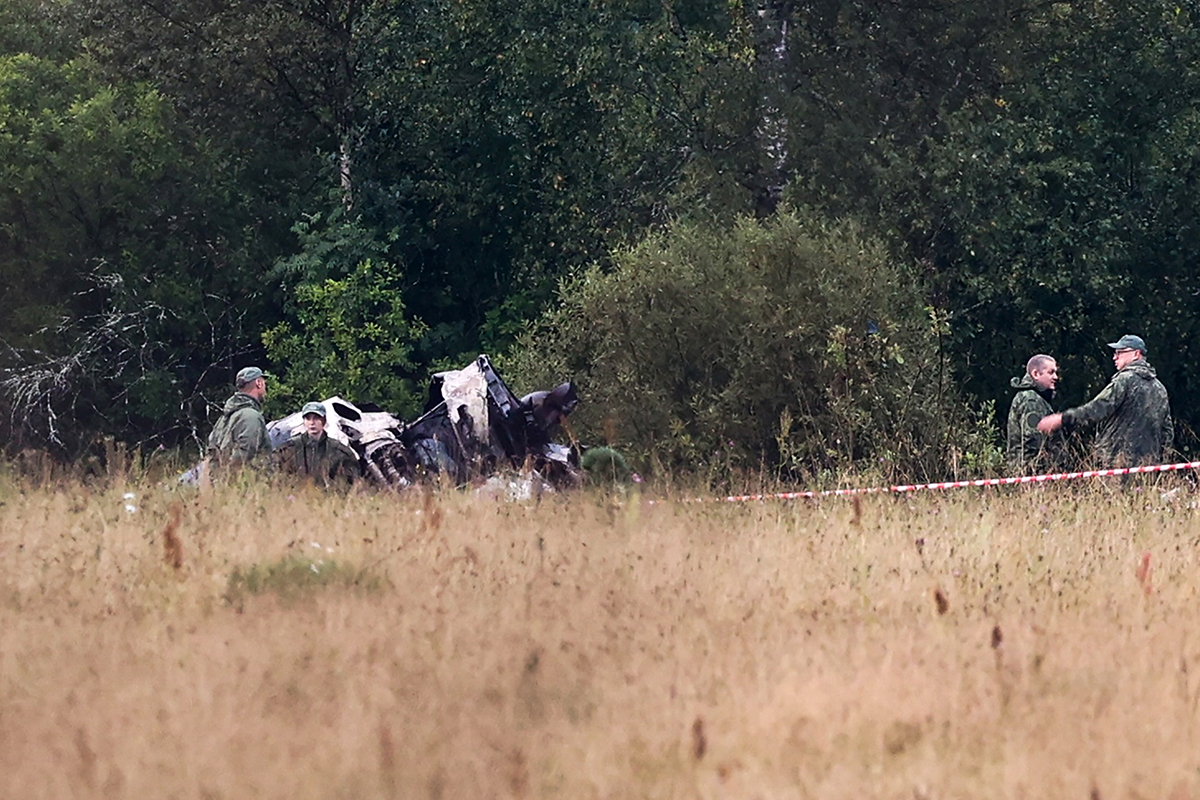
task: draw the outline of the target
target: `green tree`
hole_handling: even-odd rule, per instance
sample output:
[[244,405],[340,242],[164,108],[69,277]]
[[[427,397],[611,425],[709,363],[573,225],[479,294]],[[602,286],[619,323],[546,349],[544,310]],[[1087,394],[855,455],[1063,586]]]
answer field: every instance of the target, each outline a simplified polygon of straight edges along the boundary
[[1193,428],[1198,410],[1190,399],[1200,387],[1195,356],[1199,288],[1194,264],[1200,249],[1196,185],[1200,172],[1200,116],[1195,99],[1200,95],[1200,35],[1191,12],[1175,4],[1147,1],[1115,7],[1104,4],[1052,5],[1036,20],[1027,43],[1029,57],[1006,85],[946,117],[944,138],[930,146],[929,190],[909,219],[920,221],[911,237],[940,297],[952,311],[951,344],[961,361],[969,364],[966,387],[980,398],[1007,397],[1006,380],[1032,352],[1052,351],[1063,365],[1063,401],[1074,405],[1098,390],[1112,371],[1105,343],[1125,332],[1142,333],[1152,345],[1151,357],[1176,401],[1176,417]]
[[420,398],[413,379],[416,371],[411,357],[412,341],[421,335],[424,325],[407,317],[402,299],[400,271],[387,261],[363,261],[343,279],[328,278],[298,283],[294,293],[294,322],[282,322],[264,332],[263,339],[270,362],[280,371],[273,383],[267,410],[280,416],[295,411],[303,402],[338,395],[355,403],[373,402],[402,417],[418,411]]
[[573,3],[555,0],[435,3],[393,4],[379,27],[379,55],[362,73],[368,80],[362,163],[370,165],[362,210],[367,225],[398,230],[391,255],[403,261],[412,283],[411,308],[431,325],[424,351],[458,360],[482,347],[503,348],[522,322],[549,302],[557,279],[604,255],[610,245],[629,241],[648,225],[663,223],[683,207],[700,201],[723,210],[735,193],[705,189],[706,175],[735,174],[718,163],[740,149],[754,124],[728,110],[744,101],[753,58],[743,57],[744,35],[725,3],[698,3],[684,11],[660,2]]
[[721,461],[752,468],[765,464],[792,476],[843,470],[865,461],[894,476],[945,475],[964,465],[984,469],[996,456],[963,405],[939,343],[940,325],[924,305],[919,285],[883,246],[852,222],[829,224],[816,217],[783,213],[761,222],[744,218],[728,230],[685,224],[614,255],[615,269],[608,273],[595,266],[563,284],[558,305],[531,329],[505,366],[516,385],[545,386],[570,378],[579,383],[585,403],[578,415],[583,437],[609,436],[614,444],[673,469],[691,469]]
[[5,343],[2,381],[23,432],[45,442],[45,436],[73,453],[100,434],[116,434],[137,441],[180,441],[204,415],[203,390],[214,383],[227,384],[227,368],[256,330],[263,300],[253,265],[261,260],[239,193],[226,182],[204,140],[185,136],[168,101],[149,85],[108,83],[92,60],[80,57],[62,63],[28,54],[0,57],[0,337]]
[[910,198],[919,208],[928,142],[940,138],[943,117],[980,95],[992,95],[1022,56],[1022,43],[1033,11],[1045,5],[1038,0],[1008,0],[996,3],[965,3],[958,0],[819,0],[810,3],[768,2],[756,18],[763,110],[776,110],[778,131],[774,136],[787,202],[867,219],[884,216],[883,228],[889,227],[895,196]]
[[[75,61],[60,65],[28,54],[0,58],[0,223],[0,334],[16,347],[47,343],[37,334],[63,314],[67,300],[84,288],[84,279],[98,258],[119,258],[123,234],[155,213],[138,202],[146,184],[164,177],[165,165],[172,157],[162,98],[149,87],[109,87],[98,82],[88,61]],[[121,226],[122,218],[130,216],[128,228]]]
[[151,81],[172,100],[181,116],[207,136],[228,143],[228,156],[240,169],[255,170],[266,187],[297,193],[327,165],[336,177],[342,201],[349,209],[354,200],[360,110],[364,85],[359,76],[360,61],[372,58],[372,11],[382,3],[367,0],[244,0],[185,2],[169,0],[94,0],[69,4],[62,18],[74,25],[111,74],[121,80]]
[[27,54],[57,60],[69,58],[71,50],[68,44],[69,38],[62,35],[54,14],[48,12],[47,4],[41,0],[8,0],[0,6],[0,56]]

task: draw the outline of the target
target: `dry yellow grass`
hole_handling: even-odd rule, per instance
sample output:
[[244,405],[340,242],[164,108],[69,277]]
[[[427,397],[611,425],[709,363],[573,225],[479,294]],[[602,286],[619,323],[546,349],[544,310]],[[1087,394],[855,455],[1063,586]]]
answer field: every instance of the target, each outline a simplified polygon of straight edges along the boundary
[[[1118,490],[1114,484],[827,501],[738,505],[627,502],[585,494],[520,506],[451,493],[434,498],[271,493],[251,485],[192,497],[149,485],[35,487],[0,478],[0,798],[508,798],[1200,798],[1200,617],[1197,598],[1200,519],[1186,491],[1167,504],[1153,491]],[[226,600],[230,574],[300,554],[372,580],[302,590],[287,600],[268,593]]]

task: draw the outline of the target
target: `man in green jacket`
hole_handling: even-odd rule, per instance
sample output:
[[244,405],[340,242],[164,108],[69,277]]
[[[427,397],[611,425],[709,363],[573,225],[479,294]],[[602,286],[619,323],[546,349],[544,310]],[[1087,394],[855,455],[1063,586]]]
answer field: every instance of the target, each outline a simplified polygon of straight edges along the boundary
[[236,392],[226,401],[222,413],[209,437],[209,455],[218,465],[241,465],[251,462],[260,454],[270,452],[271,448],[261,407],[267,393],[265,376],[262,370],[254,365],[239,370],[235,380]]
[[355,451],[328,435],[326,429],[326,410],[323,404],[311,401],[301,408],[305,429],[280,447],[281,462],[285,470],[311,479],[319,485],[327,487],[337,484],[348,485],[360,475],[359,458]]
[[1010,471],[1015,474],[1030,474],[1044,470],[1059,470],[1065,468],[1065,449],[1062,434],[1058,431],[1046,435],[1036,428],[1041,419],[1053,413],[1052,402],[1058,378],[1058,368],[1055,358],[1039,353],[1028,360],[1024,376],[1012,378],[1010,385],[1017,390],[1010,407],[1007,423],[1007,438],[1006,459]]
[[1049,434],[1061,428],[1068,432],[1077,427],[1099,425],[1096,448],[1102,467],[1109,468],[1159,464],[1173,444],[1173,427],[1167,391],[1156,376],[1156,372],[1145,359],[1146,344],[1140,336],[1128,334],[1108,346],[1113,349],[1113,358],[1117,371],[1106,387],[1094,398],[1084,405],[1045,417],[1038,425],[1038,431]]

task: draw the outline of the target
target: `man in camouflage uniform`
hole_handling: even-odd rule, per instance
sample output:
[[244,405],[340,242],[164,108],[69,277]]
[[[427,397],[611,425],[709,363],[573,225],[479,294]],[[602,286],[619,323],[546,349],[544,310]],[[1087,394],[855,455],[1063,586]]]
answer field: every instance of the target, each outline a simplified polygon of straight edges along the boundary
[[1107,386],[1094,398],[1084,405],[1045,417],[1038,425],[1039,431],[1048,434],[1061,428],[1068,432],[1077,427],[1099,425],[1096,443],[1097,454],[1103,468],[1127,467],[1160,463],[1173,443],[1173,426],[1166,389],[1157,379],[1155,371],[1145,359],[1146,345],[1142,337],[1126,334],[1114,343],[1109,343],[1117,371]]
[[254,365],[244,368],[237,373],[235,384],[237,391],[226,401],[222,413],[209,437],[209,456],[216,463],[223,466],[247,464],[258,456],[271,450],[264,417],[261,412],[261,405],[266,396],[266,379],[262,370]]
[[359,457],[352,449],[329,436],[326,430],[326,409],[320,402],[309,402],[302,409],[305,430],[290,439],[279,450],[282,465],[285,470],[312,480],[320,486],[327,487],[337,484],[350,485],[360,474]]
[[1024,376],[1012,378],[1010,385],[1017,391],[1012,401],[1008,417],[1006,459],[1010,472],[1017,474],[1031,474],[1038,471],[1064,469],[1065,451],[1062,434],[1059,430],[1049,434],[1041,433],[1037,427],[1042,418],[1054,412],[1051,404],[1058,379],[1058,370],[1055,358],[1039,353],[1028,360]]

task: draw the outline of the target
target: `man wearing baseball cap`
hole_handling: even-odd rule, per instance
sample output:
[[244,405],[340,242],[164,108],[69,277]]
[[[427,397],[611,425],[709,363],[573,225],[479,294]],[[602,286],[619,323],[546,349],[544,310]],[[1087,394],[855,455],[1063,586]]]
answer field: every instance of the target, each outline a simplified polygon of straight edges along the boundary
[[338,483],[349,484],[360,475],[358,455],[355,451],[328,435],[326,429],[327,411],[321,402],[308,402],[301,410],[305,429],[279,448],[283,467],[295,474],[309,478],[318,484],[327,487]]
[[260,454],[271,450],[264,417],[261,412],[261,405],[266,396],[266,377],[262,369],[256,366],[248,366],[238,371],[235,381],[236,392],[226,401],[222,413],[209,437],[209,455],[219,465],[240,465],[252,461]]
[[1109,345],[1117,371],[1108,384],[1095,398],[1081,406],[1044,417],[1038,425],[1038,431],[1048,434],[1060,428],[1068,432],[1077,427],[1098,425],[1096,449],[1103,468],[1126,467],[1161,463],[1173,443],[1173,427],[1167,391],[1157,378],[1155,370],[1145,359],[1146,344],[1140,336],[1127,334]]

